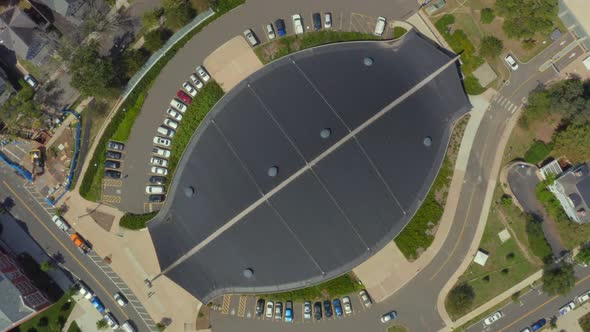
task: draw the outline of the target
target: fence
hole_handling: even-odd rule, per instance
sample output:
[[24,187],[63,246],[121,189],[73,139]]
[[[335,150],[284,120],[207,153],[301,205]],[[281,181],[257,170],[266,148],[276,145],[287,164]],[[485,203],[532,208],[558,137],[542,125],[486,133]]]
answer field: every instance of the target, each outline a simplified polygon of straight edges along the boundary
[[23,168],[22,166],[14,162],[7,157],[4,153],[0,152],[0,160],[4,161],[4,162],[27,180],[30,182],[33,182],[33,178],[32,173]]

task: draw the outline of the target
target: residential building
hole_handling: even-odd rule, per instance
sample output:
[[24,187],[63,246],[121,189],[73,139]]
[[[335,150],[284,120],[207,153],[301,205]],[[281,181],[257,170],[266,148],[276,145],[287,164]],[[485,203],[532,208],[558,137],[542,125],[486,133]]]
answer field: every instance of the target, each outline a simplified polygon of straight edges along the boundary
[[34,22],[24,11],[17,7],[11,7],[0,14],[0,54],[5,62],[10,64],[16,63],[16,59],[22,59],[30,61],[39,66],[43,64],[50,54],[50,49],[47,41],[44,37],[45,31]]
[[80,26],[86,14],[89,10],[89,6],[88,1],[94,1],[92,0],[30,0],[30,2],[33,6],[45,19],[56,27],[62,33],[67,34],[71,32],[71,29]]
[[3,105],[8,99],[11,96],[14,91],[14,89],[10,83],[7,78],[7,76],[3,69],[0,68],[0,105]]
[[0,331],[8,330],[20,324],[33,316],[51,304],[47,298],[31,281],[21,270],[16,261],[13,255],[3,242],[0,242]]
[[579,223],[586,223],[590,221],[590,217],[588,214],[590,211],[590,175],[589,162],[572,167],[560,175],[548,188],[555,196],[559,201],[568,217],[573,221]]

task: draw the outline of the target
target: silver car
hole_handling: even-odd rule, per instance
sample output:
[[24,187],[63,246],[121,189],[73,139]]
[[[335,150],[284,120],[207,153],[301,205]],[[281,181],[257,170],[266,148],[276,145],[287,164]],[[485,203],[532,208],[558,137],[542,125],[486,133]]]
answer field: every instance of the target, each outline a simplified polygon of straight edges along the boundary
[[192,97],[194,97],[197,95],[197,91],[189,82],[185,82],[182,84],[182,88]]
[[153,173],[159,175],[165,176],[169,173],[168,172],[167,168],[155,166],[152,166],[151,169],[151,173]]
[[172,99],[170,103],[170,107],[171,106],[182,113],[186,112],[187,108],[188,107],[181,102],[175,99]]
[[182,120],[183,116],[181,113],[170,107],[170,108],[167,109],[166,114],[178,122],[179,122]]
[[157,166],[166,167],[168,166],[168,162],[166,159],[155,157],[151,157],[150,159],[150,163]]
[[164,123],[164,125],[173,129],[177,129],[179,125],[179,123],[171,119],[167,118],[165,118]]
[[166,136],[170,138],[173,138],[176,132],[172,129],[163,126],[159,126],[157,129],[157,132],[162,135]]
[[359,293],[359,295],[364,306],[368,308],[369,307],[372,305],[372,301],[369,296],[366,290],[361,290]]
[[270,23],[266,25],[266,29],[267,35],[269,39],[269,40],[273,40],[276,36],[273,26]]
[[243,32],[243,33],[246,39],[251,45],[251,46],[255,46],[259,43],[258,40],[251,29],[248,29]]
[[305,320],[310,320],[311,318],[312,311],[311,302],[309,301],[305,301],[304,304],[304,315],[303,315]]
[[199,75],[203,82],[205,82],[205,83],[209,81],[211,77],[210,76],[203,66],[198,66],[196,69],[197,74]]
[[153,143],[159,145],[166,146],[164,147],[169,147],[171,144],[171,140],[167,138],[164,138],[159,136],[155,136],[153,140]]

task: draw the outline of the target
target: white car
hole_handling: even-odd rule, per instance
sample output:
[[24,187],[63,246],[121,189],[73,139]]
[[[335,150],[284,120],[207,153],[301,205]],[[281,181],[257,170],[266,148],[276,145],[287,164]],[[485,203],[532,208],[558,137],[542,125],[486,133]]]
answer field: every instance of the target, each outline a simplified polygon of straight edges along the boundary
[[378,17],[375,28],[374,33],[375,36],[382,36],[385,30],[386,24],[386,19],[383,17]]
[[149,185],[147,186],[146,187],[146,193],[149,194],[160,194],[164,193],[164,186],[154,185],[155,186]]
[[189,78],[193,82],[194,86],[198,89],[202,89],[204,85],[202,81],[194,74],[191,74]]
[[488,326],[492,324],[498,320],[503,317],[503,313],[500,311],[498,311],[496,312],[484,319],[484,323],[487,327]]
[[211,77],[210,76],[207,72],[203,66],[198,66],[196,69],[197,74],[199,75],[203,82],[205,82],[205,83],[209,81]]
[[177,129],[179,125],[179,123],[171,119],[167,118],[165,118],[164,122],[163,122],[165,126],[167,126],[173,129]]
[[508,54],[507,56],[506,54],[505,60],[506,62],[513,71],[516,71],[519,67],[518,63],[516,61],[512,55]]
[[351,301],[349,297],[348,296],[344,296],[342,299],[342,306],[343,304],[345,314],[348,314],[346,315],[352,314],[353,311],[351,305]]
[[157,147],[153,147],[153,148],[152,152],[156,155],[166,158],[169,158],[171,154],[171,152],[170,150]]
[[267,35],[269,39],[269,40],[273,40],[276,36],[273,26],[270,23],[266,25],[266,29]]
[[380,320],[382,323],[386,323],[390,321],[395,319],[397,316],[397,314],[394,310],[383,315],[382,316],[380,319]]
[[332,17],[331,13],[325,13],[324,18],[324,28],[327,29],[331,29],[332,25]]
[[24,76],[24,80],[30,87],[34,89],[38,86],[38,82],[32,75],[28,74]]
[[359,293],[360,298],[364,305],[364,306],[368,308],[369,307],[372,305],[372,301],[369,296],[366,290],[361,290]]
[[251,29],[248,29],[243,32],[243,33],[246,39],[251,45],[252,46],[256,46],[259,42],[258,40]]
[[531,331],[528,327],[524,329],[519,332],[531,332]]
[[164,138],[159,136],[155,136],[153,140],[153,143],[156,144],[163,146],[168,147],[171,145],[171,140],[167,138]]
[[162,135],[166,136],[170,138],[174,137],[174,136],[176,132],[172,129],[163,126],[159,126],[157,129],[157,132]]
[[294,26],[294,30],[296,34],[302,34],[304,31],[301,15],[297,14],[296,14],[292,16],[292,18]]
[[579,304],[583,303],[589,300],[590,298],[590,290],[579,295],[576,299]]
[[126,306],[128,303],[127,299],[120,293],[118,292],[114,294],[113,297],[117,303],[119,305],[122,307]]
[[170,107],[171,106],[182,113],[183,113],[187,110],[187,106],[185,105],[181,102],[175,99],[172,99],[170,103]]
[[268,318],[272,318],[273,314],[273,310],[274,304],[272,301],[268,301],[266,305],[265,317],[266,316]]
[[309,301],[305,301],[304,304],[304,319],[306,320],[310,320],[311,318],[312,311],[311,302]]
[[118,323],[111,313],[108,313],[103,317],[106,322],[107,322],[108,326],[112,328],[114,330],[118,329],[119,327]]
[[78,291],[80,295],[89,300],[92,299],[92,298],[94,295],[90,289],[84,284],[80,281],[78,282],[79,286],[79,291]]
[[168,174],[168,170],[166,168],[162,167],[152,166],[151,169],[151,173],[152,173],[165,176]]
[[151,157],[150,159],[150,163],[157,166],[166,167],[168,166],[168,162],[166,159],[155,157]]
[[168,108],[166,112],[166,114],[178,122],[179,122],[182,120],[183,116],[181,113],[172,108]]
[[69,224],[60,216],[55,215],[52,217],[52,221],[58,226],[58,228],[65,232],[67,232],[70,228]]
[[573,310],[576,306],[574,302],[572,301],[571,301],[559,309],[559,312],[561,316],[562,316]]
[[192,97],[195,97],[197,94],[197,90],[188,82],[184,82],[182,85],[183,89]]

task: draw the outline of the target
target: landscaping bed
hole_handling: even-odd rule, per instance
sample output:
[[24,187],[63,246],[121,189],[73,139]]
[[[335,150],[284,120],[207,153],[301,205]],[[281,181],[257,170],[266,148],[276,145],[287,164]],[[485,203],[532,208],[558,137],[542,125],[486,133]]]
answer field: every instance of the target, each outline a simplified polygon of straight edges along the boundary
[[17,327],[17,330],[21,332],[46,332],[61,331],[66,323],[68,317],[73,309],[75,303],[71,298],[72,292],[70,291],[62,296],[59,300],[44,311]]
[[364,289],[364,287],[360,281],[350,273],[349,273],[328,281],[309,287],[297,290],[271,294],[259,295],[260,297],[276,301],[295,301],[299,302],[341,297]]

